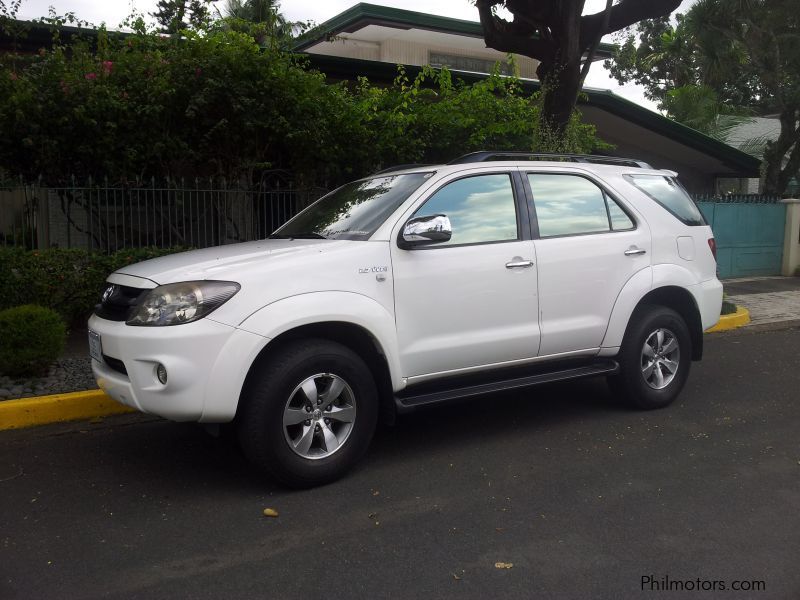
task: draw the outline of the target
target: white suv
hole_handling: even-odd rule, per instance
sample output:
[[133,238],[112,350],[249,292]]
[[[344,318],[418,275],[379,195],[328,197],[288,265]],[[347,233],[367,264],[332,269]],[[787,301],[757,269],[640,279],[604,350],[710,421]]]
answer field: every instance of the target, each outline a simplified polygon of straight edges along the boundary
[[673,174],[636,161],[609,157],[480,152],[467,155],[448,164],[390,170],[341,186],[303,211],[265,240],[198,250],[142,262],[114,272],[88,327],[94,372],[101,388],[121,403],[174,420],[213,423],[234,422],[247,457],[287,485],[308,486],[332,481],[354,465],[367,449],[378,420],[425,405],[569,378],[606,375],[613,392],[638,408],[663,408],[676,398],[688,377],[691,361],[702,358],[703,331],[718,321],[722,299],[712,231]]

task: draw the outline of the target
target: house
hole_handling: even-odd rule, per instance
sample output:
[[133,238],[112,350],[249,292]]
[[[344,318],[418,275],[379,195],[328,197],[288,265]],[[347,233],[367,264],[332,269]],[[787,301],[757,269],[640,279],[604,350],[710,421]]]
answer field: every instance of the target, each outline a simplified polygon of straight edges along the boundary
[[[508,73],[507,54],[485,46],[480,23],[365,3],[360,3],[320,25],[299,41],[294,50],[310,54],[418,66],[447,67],[452,70],[486,74],[498,63]],[[538,61],[527,57],[515,55],[519,77],[535,79]]]
[[[351,79],[364,75],[374,82],[392,82],[397,72],[397,64],[403,64],[411,77],[417,74],[424,65],[447,66],[457,77],[471,83],[486,76],[496,62],[506,60],[506,54],[485,47],[480,23],[364,3],[360,3],[321,24],[300,40],[295,49],[308,54],[312,65],[332,79]],[[694,193],[711,194],[718,193],[722,184],[729,190],[731,182],[758,176],[760,160],[740,150],[678,123],[605,90],[584,88],[586,97],[578,104],[585,121],[594,124],[600,137],[615,146],[614,154],[639,158],[657,167],[677,171],[687,188]],[[524,89],[530,93],[540,89],[535,77],[537,62],[527,57],[514,57]],[[596,58],[609,58],[612,47],[603,44]]]

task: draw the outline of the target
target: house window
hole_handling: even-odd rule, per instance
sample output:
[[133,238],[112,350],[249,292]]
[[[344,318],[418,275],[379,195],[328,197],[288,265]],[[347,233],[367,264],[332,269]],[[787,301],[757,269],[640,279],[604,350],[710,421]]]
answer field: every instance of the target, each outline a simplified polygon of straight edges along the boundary
[[513,75],[511,65],[504,61],[495,61],[486,59],[463,56],[458,56],[446,54],[438,52],[430,52],[429,59],[429,64],[433,67],[447,67],[454,70],[482,73],[491,73],[494,67],[495,63],[499,62],[500,68],[500,73],[504,75]]

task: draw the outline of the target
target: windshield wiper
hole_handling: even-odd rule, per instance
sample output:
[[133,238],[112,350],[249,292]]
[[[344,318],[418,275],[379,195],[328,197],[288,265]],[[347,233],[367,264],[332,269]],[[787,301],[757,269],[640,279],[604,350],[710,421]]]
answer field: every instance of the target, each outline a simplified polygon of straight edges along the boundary
[[299,232],[301,233],[285,234],[274,234],[270,235],[268,239],[327,239],[326,237],[318,233],[312,232]]

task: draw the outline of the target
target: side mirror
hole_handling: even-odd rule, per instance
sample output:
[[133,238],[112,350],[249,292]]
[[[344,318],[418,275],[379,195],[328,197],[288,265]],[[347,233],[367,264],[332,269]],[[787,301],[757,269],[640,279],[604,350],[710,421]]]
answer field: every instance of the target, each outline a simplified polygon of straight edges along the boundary
[[438,243],[446,242],[450,240],[452,236],[452,227],[449,218],[443,214],[437,214],[428,216],[412,218],[405,224],[399,241],[400,248],[408,249],[413,247]]

